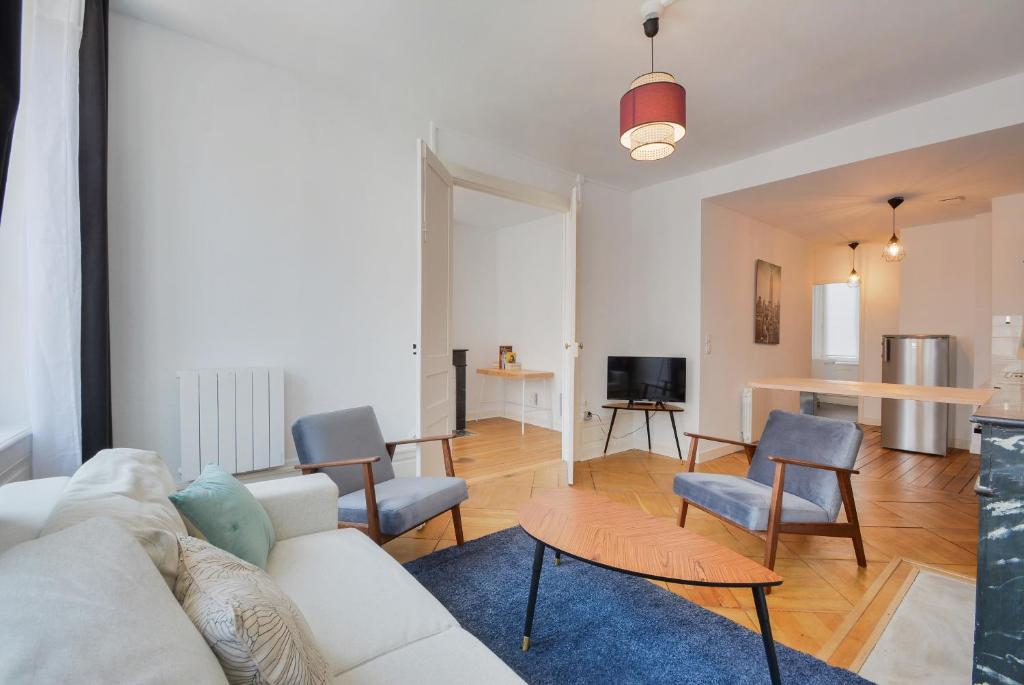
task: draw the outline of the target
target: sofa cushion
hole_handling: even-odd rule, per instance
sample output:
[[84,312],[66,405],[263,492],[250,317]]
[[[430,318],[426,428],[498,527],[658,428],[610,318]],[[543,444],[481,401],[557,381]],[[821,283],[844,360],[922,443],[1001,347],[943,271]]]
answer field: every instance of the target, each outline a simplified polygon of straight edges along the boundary
[[268,572],[278,585],[295,603],[306,618],[328,663],[333,676],[407,644],[441,632],[458,624],[448,611],[389,555],[360,532],[353,529],[336,529],[319,533],[278,541],[271,552],[268,562]]
[[337,507],[338,490],[333,481],[325,474],[315,474],[271,479],[264,481],[246,484],[247,489],[251,492],[269,516],[278,540],[329,530],[337,529]]
[[137,685],[179,683],[198,685],[226,683],[222,670],[204,640],[186,616],[142,547],[119,523],[103,517],[91,519],[60,532],[16,546],[0,556],[0,683],[133,683]]
[[[402,477],[375,484],[374,488],[382,533],[389,535],[398,535],[455,506],[468,498],[467,482],[461,478],[447,477]],[[364,490],[359,490],[338,498],[338,520],[346,522],[367,523],[366,499]]]
[[[680,473],[675,476],[673,487],[674,492],[700,507],[711,511],[750,530],[766,531],[771,501],[772,487],[738,476],[703,473]],[[818,505],[787,492],[783,496],[781,521],[809,523],[830,521],[827,512]]]
[[335,677],[333,685],[367,685],[383,683],[416,683],[422,685],[475,685],[479,683],[490,685],[521,685],[525,682],[481,642],[462,628],[456,627],[392,651]]
[[168,497],[175,489],[174,480],[162,459],[155,452],[121,448],[103,450],[80,467],[71,478],[42,530],[41,535],[52,534],[94,517],[103,516],[115,519],[135,536],[165,578],[169,588],[173,588],[178,564],[177,537],[186,534],[185,526]]
[[200,631],[218,658],[231,685],[324,685],[327,681],[327,665],[302,614],[264,571],[205,541],[183,535],[180,539],[180,563],[175,595],[185,612]]
[[268,555],[275,540],[275,533],[267,513],[249,490],[239,481],[219,466],[211,464],[206,466],[198,478],[182,490],[171,494],[169,498],[184,516],[203,533],[204,538],[214,545],[265,570]]
[[15,545],[38,537],[50,514],[70,479],[66,477],[52,477],[26,481],[10,483],[0,487],[0,553]]

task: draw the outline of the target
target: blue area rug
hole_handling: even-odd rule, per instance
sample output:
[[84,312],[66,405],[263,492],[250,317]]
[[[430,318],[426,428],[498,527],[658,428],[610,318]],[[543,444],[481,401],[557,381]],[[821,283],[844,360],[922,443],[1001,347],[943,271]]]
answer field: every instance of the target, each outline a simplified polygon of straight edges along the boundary
[[[548,550],[541,576],[530,651],[520,651],[535,542],[517,526],[457,547],[444,549],[404,565],[467,628],[529,683],[673,683],[768,683],[769,679],[761,636],[647,581],[564,557],[560,566],[553,566],[553,553]],[[784,683],[844,684],[869,682],[801,652],[776,644]]]

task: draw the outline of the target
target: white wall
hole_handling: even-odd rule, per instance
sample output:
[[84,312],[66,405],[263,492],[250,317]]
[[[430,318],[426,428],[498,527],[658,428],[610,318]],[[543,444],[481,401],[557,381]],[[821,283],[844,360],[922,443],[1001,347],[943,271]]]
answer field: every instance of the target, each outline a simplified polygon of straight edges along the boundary
[[453,298],[452,303],[453,347],[467,349],[467,418],[471,420],[484,417],[485,393],[488,407],[499,400],[499,382],[495,381],[481,388],[481,376],[475,373],[475,369],[489,366],[496,361],[500,335],[500,308],[498,304],[498,230],[459,223],[454,225],[453,242]]
[[[741,428],[741,395],[747,382],[756,378],[787,376],[809,376],[811,363],[811,319],[812,269],[810,245],[800,237],[705,200],[702,215],[702,240],[701,329],[705,346],[710,335],[711,352],[703,351],[700,389],[701,431],[711,435],[739,439]],[[753,338],[755,262],[759,258],[782,267],[780,340],[778,345],[755,344]],[[799,411],[799,396],[795,393],[758,391],[753,422],[756,438],[770,408]]]
[[1024,314],[1024,194],[1017,194],[993,199],[992,204],[991,234],[992,240],[992,297],[991,305],[993,314],[1014,315]]
[[561,312],[563,215],[553,215],[536,221],[498,228],[456,225],[453,264],[453,339],[455,348],[467,348],[467,418],[474,419],[496,416],[519,419],[522,396],[521,384],[479,375],[474,370],[496,363],[498,345],[512,344],[524,369],[554,371],[555,377],[547,381],[527,382],[527,422],[547,428],[561,429],[559,407],[562,354],[562,321]]
[[[980,292],[990,292],[990,277],[987,269],[978,270],[978,253],[989,254],[990,226],[987,215],[979,219],[974,218],[906,228],[901,232],[907,255],[900,264],[900,332],[906,334],[948,334],[955,337],[955,387],[975,388],[975,357],[977,348],[990,348],[991,315],[984,316],[988,323],[979,330],[978,304]],[[961,448],[969,447],[971,406],[957,405],[954,411],[954,445]]]
[[[178,463],[177,369],[224,366],[280,366],[286,369],[286,423],[304,414],[364,404],[375,405],[386,437],[409,437],[415,425],[414,368],[411,346],[416,340],[416,137],[423,134],[416,120],[393,110],[373,111],[373,119],[347,95],[301,82],[290,74],[206,44],[114,14],[111,19],[110,102],[110,258],[114,420],[115,444],[157,449],[174,469]],[[359,130],[387,131],[387,135],[352,135]]]

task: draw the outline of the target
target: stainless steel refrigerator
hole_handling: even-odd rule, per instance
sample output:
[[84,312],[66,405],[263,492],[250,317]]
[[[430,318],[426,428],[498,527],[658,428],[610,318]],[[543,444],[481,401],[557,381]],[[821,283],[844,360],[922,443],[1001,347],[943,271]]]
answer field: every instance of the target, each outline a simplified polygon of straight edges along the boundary
[[[933,386],[952,386],[955,375],[953,366],[955,338],[947,335],[887,335],[883,337],[882,368],[882,381],[886,383]],[[907,400],[882,399],[882,446],[890,449],[943,455],[947,453],[950,422],[950,404]]]

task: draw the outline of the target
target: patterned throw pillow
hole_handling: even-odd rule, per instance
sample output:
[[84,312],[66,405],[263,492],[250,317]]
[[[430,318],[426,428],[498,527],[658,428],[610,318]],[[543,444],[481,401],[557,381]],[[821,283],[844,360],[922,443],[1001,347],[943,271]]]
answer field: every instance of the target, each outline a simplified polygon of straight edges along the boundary
[[262,685],[320,685],[328,682],[327,664],[316,645],[309,627],[299,610],[264,571],[204,541],[180,535],[178,576],[174,595],[218,658],[229,682],[233,684]]

